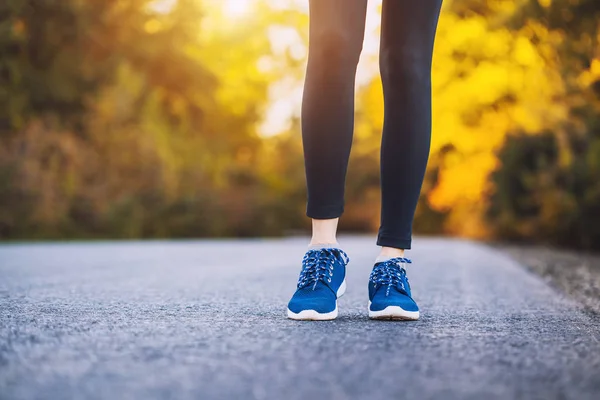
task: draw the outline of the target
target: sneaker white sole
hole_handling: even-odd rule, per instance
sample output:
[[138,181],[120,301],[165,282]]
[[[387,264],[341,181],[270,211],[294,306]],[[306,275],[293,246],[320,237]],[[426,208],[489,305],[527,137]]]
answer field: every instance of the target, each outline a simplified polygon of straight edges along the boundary
[[388,306],[384,309],[379,311],[370,311],[371,302],[369,300],[368,314],[370,319],[387,320],[418,320],[420,316],[419,311],[407,311],[398,306]]
[[[303,310],[299,313],[295,313],[288,309],[287,310],[287,318],[295,320],[307,320],[318,321],[331,320],[335,319],[338,315],[337,300],[336,301],[336,306],[334,310],[328,313],[320,313],[315,310],[310,309],[308,310]],[[338,299],[345,293],[346,289],[346,281],[344,280],[340,286],[338,290],[336,295]]]

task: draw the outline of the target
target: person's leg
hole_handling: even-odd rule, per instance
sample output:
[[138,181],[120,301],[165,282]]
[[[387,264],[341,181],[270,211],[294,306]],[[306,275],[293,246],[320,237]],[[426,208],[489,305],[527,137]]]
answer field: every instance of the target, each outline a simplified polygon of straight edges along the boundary
[[306,177],[308,193],[306,215],[312,219],[313,235],[307,251],[302,260],[302,268],[296,290],[288,304],[287,314],[289,318],[299,320],[329,320],[338,317],[337,300],[345,291],[345,271],[349,258],[337,243],[336,234],[338,219],[343,212],[345,178],[352,140],[354,119],[354,89],[356,69],[363,42],[367,0],[310,0],[309,56],[304,89],[301,118]]
[[404,249],[411,249],[412,223],[427,163],[431,136],[431,65],[434,40],[442,0],[383,0],[380,57],[380,67],[384,92],[384,122],[381,153],[382,212],[377,242],[382,248],[369,279],[369,317],[375,319],[415,320],[419,318],[419,309],[413,298],[404,266],[412,261],[404,257]]
[[382,199],[381,222],[376,244],[382,246],[381,255],[385,257],[402,257],[405,249],[411,249],[412,224],[426,168],[430,146],[431,130],[431,66],[434,41],[442,0],[383,0],[380,53],[380,66],[384,95],[384,121],[381,151],[381,181]]
[[338,219],[344,211],[344,191],[347,166],[352,142],[354,119],[354,93],[356,69],[363,43],[367,0],[310,0],[309,5],[310,18],[309,37],[309,51],[301,113],[302,136],[308,197],[306,211],[306,215],[312,219],[313,233],[311,245],[337,243],[336,234]]

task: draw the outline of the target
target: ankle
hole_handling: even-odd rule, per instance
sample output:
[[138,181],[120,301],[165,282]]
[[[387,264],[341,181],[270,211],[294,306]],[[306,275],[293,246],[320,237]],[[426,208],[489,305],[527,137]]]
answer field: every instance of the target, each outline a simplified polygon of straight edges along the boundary
[[378,257],[379,259],[388,258],[405,257],[405,250],[403,249],[394,248],[390,247],[382,247],[380,253]]
[[320,220],[316,219],[312,219],[312,237],[309,245],[330,245],[334,244],[337,245],[338,243],[336,238],[337,226],[339,218],[335,218],[331,219]]

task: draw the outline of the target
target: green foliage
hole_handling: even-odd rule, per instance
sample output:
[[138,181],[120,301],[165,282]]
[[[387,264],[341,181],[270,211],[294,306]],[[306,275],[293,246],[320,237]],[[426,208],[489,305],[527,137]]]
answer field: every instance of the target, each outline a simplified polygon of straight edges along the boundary
[[278,234],[298,212],[289,210],[283,193],[273,194],[270,182],[256,171],[262,144],[255,131],[268,97],[268,84],[272,77],[257,70],[258,59],[270,53],[270,41],[263,31],[265,21],[290,18],[289,12],[279,14],[261,7],[262,18],[241,27],[228,27],[213,16],[211,33],[201,29],[205,21],[202,3],[194,0],[177,0],[170,10],[154,10],[152,0],[9,0],[0,4],[0,49],[3,55],[0,66],[0,238],[192,237],[233,235]]
[[600,249],[600,192],[600,75],[598,71],[599,39],[600,3],[592,0],[554,0],[542,6],[536,1],[528,1],[516,15],[512,22],[514,26],[526,24],[527,20],[534,19],[550,31],[566,35],[556,50],[561,62],[558,64],[565,86],[564,94],[560,100],[569,106],[569,118],[563,125],[534,136],[521,135],[508,138],[499,154],[501,165],[491,177],[496,186],[495,194],[490,197],[489,219],[498,236],[516,239],[539,240],[556,245],[594,249]]
[[589,141],[571,144],[576,151],[574,160],[568,165],[564,166],[560,164],[560,145],[554,133],[545,132],[537,135],[517,135],[509,137],[499,154],[501,166],[491,177],[495,185],[495,191],[489,198],[488,218],[494,227],[497,236],[514,240],[540,241],[557,246],[599,249],[600,237],[600,226],[596,223],[600,218],[600,139],[599,135]]

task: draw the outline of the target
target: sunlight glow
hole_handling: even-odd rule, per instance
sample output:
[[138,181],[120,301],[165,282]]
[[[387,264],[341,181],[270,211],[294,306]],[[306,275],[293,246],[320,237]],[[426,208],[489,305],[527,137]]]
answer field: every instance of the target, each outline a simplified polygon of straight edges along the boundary
[[[276,135],[290,128],[292,118],[300,116],[303,81],[295,81],[291,79],[273,83],[270,89],[271,104],[267,110],[263,121],[259,128],[260,134],[266,137]],[[370,0],[368,4],[364,42],[363,49],[358,67],[356,79],[356,91],[360,90],[362,86],[369,83],[378,72],[378,52],[379,46],[380,8],[383,0]],[[308,49],[293,28],[287,28],[279,26],[273,26],[268,32],[275,52],[280,54],[289,50],[292,56],[298,59],[307,56]],[[283,8],[288,7],[298,9],[308,13],[307,0],[269,0],[273,7]],[[269,68],[268,60],[262,60],[261,63],[264,68]],[[251,0],[228,0],[234,3],[242,2],[249,3]]]
[[242,17],[246,15],[250,11],[253,0],[224,0],[224,11],[226,15],[235,18]]
[[155,1],[151,3],[148,5],[150,9],[156,12],[165,14],[171,11],[175,5],[176,1],[177,0],[155,0]]

